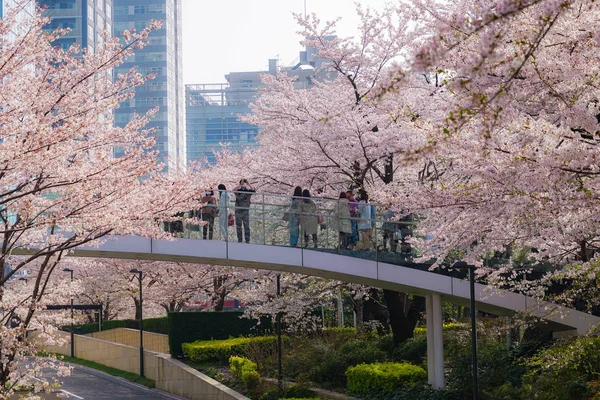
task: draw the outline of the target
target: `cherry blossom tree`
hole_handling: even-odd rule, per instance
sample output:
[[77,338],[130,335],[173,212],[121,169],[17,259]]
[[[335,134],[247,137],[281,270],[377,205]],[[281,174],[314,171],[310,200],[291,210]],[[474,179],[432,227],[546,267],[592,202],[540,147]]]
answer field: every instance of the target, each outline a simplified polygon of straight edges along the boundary
[[[149,32],[160,25],[157,21],[138,33],[125,31],[123,42],[109,37],[91,54],[74,45],[66,51],[52,44],[65,30],[49,33],[42,29],[49,21],[37,12],[31,17],[18,16],[18,6],[0,20],[0,75],[3,93],[0,106],[0,281],[0,343],[0,397],[7,397],[16,386],[27,381],[25,355],[37,353],[38,345],[25,337],[26,330],[38,319],[43,333],[51,329],[37,317],[51,286],[52,276],[70,250],[82,244],[92,244],[109,233],[165,236],[160,223],[182,209],[191,209],[197,189],[184,174],[160,177],[161,166],[156,164],[156,154],[150,150],[155,142],[150,132],[142,128],[155,111],[135,118],[123,128],[114,127],[112,112],[120,102],[133,95],[132,88],[150,79],[132,70],[113,79],[112,69],[145,44]],[[23,298],[13,295],[13,289],[23,286],[15,278],[19,272],[32,270],[34,265],[36,272],[24,287],[31,291]],[[17,309],[22,323],[16,328],[5,328]],[[113,156],[118,148],[119,157]],[[16,257],[19,252],[27,256]]]
[[591,1],[531,1],[465,1],[451,4],[431,1],[416,2],[414,10],[434,34],[416,53],[409,68],[397,68],[386,88],[394,92],[389,98],[402,97],[402,89],[415,71],[438,76],[448,94],[440,102],[435,95],[430,104],[421,104],[414,112],[420,116],[415,122],[432,128],[422,132],[422,145],[402,155],[408,172],[412,174],[422,165],[429,165],[418,181],[408,176],[382,189],[390,191],[388,198],[400,208],[420,212],[425,217],[419,224],[420,230],[432,239],[419,243],[426,257],[434,256],[441,261],[451,252],[462,251],[465,259],[478,265],[492,253],[505,251],[507,246],[536,249],[530,257],[562,264],[578,258],[586,262],[597,247],[599,221],[596,197],[598,182],[597,143],[600,124],[598,62],[599,31],[597,3]]

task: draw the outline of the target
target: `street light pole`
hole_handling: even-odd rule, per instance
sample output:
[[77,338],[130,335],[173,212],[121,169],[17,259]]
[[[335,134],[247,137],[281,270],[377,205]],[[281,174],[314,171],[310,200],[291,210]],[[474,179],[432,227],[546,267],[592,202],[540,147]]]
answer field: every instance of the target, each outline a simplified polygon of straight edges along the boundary
[[[282,357],[282,348],[281,325],[281,320],[282,316],[279,310],[276,316],[277,343],[278,357],[278,386],[279,390],[282,390],[283,386]],[[277,274],[276,280],[277,288],[277,297],[281,296],[280,274]]]
[[[73,321],[74,323],[73,297],[71,293],[70,298],[71,319],[70,330],[70,353],[71,357],[75,357],[74,344],[74,326]],[[73,282],[73,276],[74,270],[70,268],[66,268],[62,270],[64,271],[62,272],[69,272],[70,274],[70,279],[71,285]]]
[[473,400],[479,400],[478,379],[478,370],[477,347],[476,309],[475,298],[475,266],[461,261],[454,264],[453,268],[460,269],[468,269],[469,273],[470,293],[471,322],[472,362],[472,372]]
[[143,310],[142,303],[143,299],[142,292],[142,271],[137,269],[131,269],[130,272],[138,275],[139,287],[139,303],[140,311],[139,318],[140,345],[139,349],[140,353],[139,355],[140,359],[140,376],[144,377],[144,366],[143,335]]

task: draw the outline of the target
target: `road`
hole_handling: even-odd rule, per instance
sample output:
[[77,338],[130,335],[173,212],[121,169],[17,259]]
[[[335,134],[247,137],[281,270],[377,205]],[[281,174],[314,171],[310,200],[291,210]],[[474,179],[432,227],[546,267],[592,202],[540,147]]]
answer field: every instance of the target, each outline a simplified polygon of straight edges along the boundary
[[[119,400],[123,399],[132,400],[185,400],[187,399],[154,389],[149,389],[143,386],[132,383],[122,378],[112,376],[99,371],[77,365],[74,365],[74,369],[71,375],[67,377],[58,377],[62,383],[61,390],[66,394],[68,399],[77,400]],[[56,376],[47,370],[44,377]]]

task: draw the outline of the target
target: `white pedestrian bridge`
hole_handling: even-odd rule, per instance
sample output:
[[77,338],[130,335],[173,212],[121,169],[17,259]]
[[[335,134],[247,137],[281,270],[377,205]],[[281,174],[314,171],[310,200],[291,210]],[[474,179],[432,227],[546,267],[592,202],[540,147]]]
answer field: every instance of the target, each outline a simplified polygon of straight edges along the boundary
[[[332,279],[398,291],[423,296],[426,300],[429,382],[436,388],[444,388],[444,369],[442,323],[442,300],[469,306],[470,296],[469,281],[451,275],[448,271],[429,271],[429,265],[412,263],[405,247],[398,243],[392,248],[390,227],[399,231],[407,221],[390,225],[389,221],[376,217],[371,220],[374,234],[371,243],[371,250],[353,250],[341,249],[335,219],[339,219],[336,201],[316,200],[320,226],[316,248],[294,247],[289,244],[289,224],[282,219],[282,214],[289,211],[289,198],[275,195],[256,194],[249,212],[252,231],[250,243],[239,243],[234,240],[236,227],[224,227],[223,234],[219,228],[219,218],[215,219],[214,236],[217,240],[200,240],[192,237],[202,237],[202,228],[189,223],[189,219],[180,223],[172,240],[162,240],[137,236],[107,236],[99,246],[80,246],[69,255],[83,257],[131,259],[221,265],[295,273]],[[478,310],[498,315],[509,315],[520,312],[543,318],[555,332],[582,335],[590,333],[600,325],[600,318],[586,313],[545,302],[517,293],[495,289],[475,283],[475,301]],[[28,249],[19,249],[13,253],[28,254]],[[223,215],[228,215],[229,208],[233,209],[234,205],[229,203]],[[298,246],[305,244],[301,236]],[[312,236],[308,241],[313,245]]]

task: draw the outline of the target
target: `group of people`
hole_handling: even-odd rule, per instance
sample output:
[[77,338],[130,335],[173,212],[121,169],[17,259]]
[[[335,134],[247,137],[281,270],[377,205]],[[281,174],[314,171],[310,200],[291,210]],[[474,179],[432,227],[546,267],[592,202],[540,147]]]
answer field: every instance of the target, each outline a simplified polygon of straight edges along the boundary
[[[331,223],[331,228],[339,232],[339,248],[351,250],[355,248],[359,250],[367,250],[371,248],[372,234],[374,227],[375,208],[369,203],[367,191],[359,190],[359,199],[355,199],[353,191],[341,192],[333,213]],[[290,206],[284,215],[284,220],[288,221],[289,234],[291,246],[297,246],[300,238],[304,238],[303,245],[308,246],[310,237],[312,238],[313,246],[317,248],[317,234],[320,216],[315,203],[312,199],[309,191],[298,186],[294,189]]]
[[256,191],[246,178],[240,180],[238,185],[233,190],[235,193],[235,217],[231,216],[228,210],[230,199],[225,184],[218,184],[219,196],[218,204],[215,198],[212,190],[204,192],[201,202],[205,205],[199,210],[199,218],[207,223],[203,227],[203,239],[213,240],[214,222],[217,215],[219,219],[219,226],[221,237],[226,238],[229,226],[233,217],[235,221],[238,242],[250,242],[250,231],[249,212],[251,201],[251,197]]
[[[238,242],[250,243],[250,215],[251,198],[256,189],[244,177],[233,190],[235,198],[234,214],[230,213],[230,194],[223,183],[218,185],[219,195],[218,202],[212,190],[204,192],[201,200],[203,207],[194,213],[196,217],[207,223],[202,226],[202,239],[213,239],[215,218],[219,217],[219,229],[222,238],[226,238],[228,234],[228,226],[235,224]],[[360,189],[356,199],[352,191],[342,191],[330,217],[329,228],[339,232],[338,248],[350,250],[370,250],[373,244],[372,238],[375,227],[375,209],[369,201],[369,197],[365,189]],[[292,247],[300,244],[306,247],[310,244],[316,248],[318,244],[318,229],[323,220],[309,190],[298,186],[294,189],[289,207],[283,215],[283,219],[288,222],[289,236],[289,242]],[[393,211],[388,210],[383,227],[383,250],[386,251],[388,241],[392,252],[396,251],[398,242],[407,232],[401,232],[400,227],[394,220]]]
[[297,186],[294,190],[290,206],[283,218],[288,221],[288,225],[290,238],[290,246],[297,246],[300,238],[302,236],[304,246],[308,246],[310,238],[312,239],[313,245],[316,249],[318,242],[318,237],[317,235],[319,223],[319,217],[317,207],[315,203],[311,198],[310,191]]

